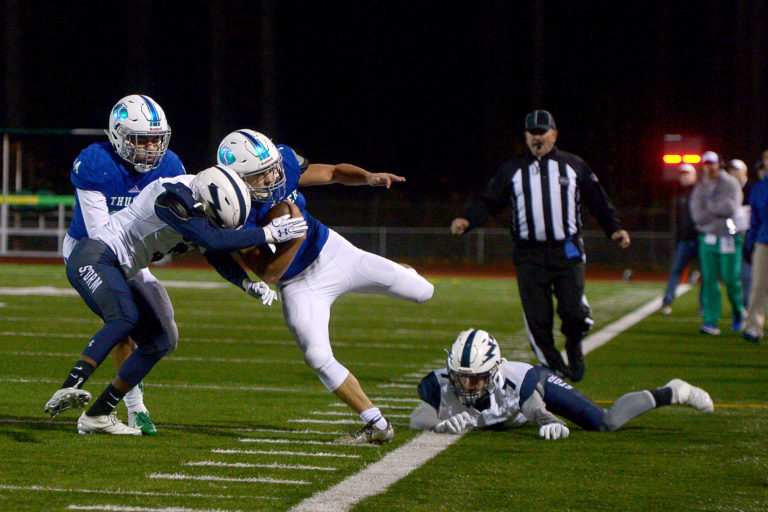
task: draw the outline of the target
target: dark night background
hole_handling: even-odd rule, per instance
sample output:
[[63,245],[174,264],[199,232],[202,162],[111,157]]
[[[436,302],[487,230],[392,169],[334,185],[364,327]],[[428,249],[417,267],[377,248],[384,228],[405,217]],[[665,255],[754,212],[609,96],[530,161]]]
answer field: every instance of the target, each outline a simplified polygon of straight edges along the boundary
[[[367,188],[327,187],[313,197],[354,201],[426,204],[427,214],[402,218],[403,225],[447,225],[469,193],[485,182],[501,162],[522,148],[522,124],[525,113],[537,107],[552,111],[560,129],[559,147],[580,154],[595,170],[620,211],[636,207],[664,207],[672,187],[660,180],[663,133],[702,134],[708,148],[751,165],[768,146],[767,98],[768,1],[556,2],[532,1],[443,2],[357,1],[340,2],[256,1],[167,2],[144,0],[117,2],[66,2],[3,0],[2,103],[0,126],[16,128],[104,128],[113,104],[122,96],[140,91],[161,103],[173,128],[171,146],[192,173],[211,165],[219,139],[234,128],[250,127],[265,132],[317,162],[352,162],[373,171],[389,171],[407,176],[407,183],[387,193]],[[61,140],[25,138],[25,186],[70,193],[69,164],[90,139],[69,137]],[[55,157],[35,153],[35,143],[57,148]],[[377,220],[357,211],[365,225]]]

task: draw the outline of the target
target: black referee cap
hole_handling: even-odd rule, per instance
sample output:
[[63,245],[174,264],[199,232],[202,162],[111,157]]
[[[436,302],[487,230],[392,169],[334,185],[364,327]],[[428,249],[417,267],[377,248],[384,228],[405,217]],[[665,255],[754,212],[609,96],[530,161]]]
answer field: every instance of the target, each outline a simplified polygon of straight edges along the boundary
[[555,121],[551,113],[545,110],[536,110],[526,115],[525,121],[525,131],[546,131],[550,129],[556,129]]

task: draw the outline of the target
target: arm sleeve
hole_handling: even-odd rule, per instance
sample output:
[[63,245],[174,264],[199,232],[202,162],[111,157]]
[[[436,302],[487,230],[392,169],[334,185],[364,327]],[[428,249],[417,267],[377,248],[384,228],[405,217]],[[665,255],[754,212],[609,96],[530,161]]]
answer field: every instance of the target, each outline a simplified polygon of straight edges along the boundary
[[222,277],[242,290],[242,284],[244,280],[249,279],[247,274],[228,252],[206,251],[204,255],[206,259]]
[[535,422],[538,426],[554,423],[559,423],[565,425],[565,423],[553,414],[547,410],[542,396],[537,389],[521,404],[521,411],[528,420],[530,422]]
[[703,199],[703,194],[701,186],[696,186],[692,192],[689,207],[692,219],[696,225],[696,226],[700,228],[710,223],[715,218],[706,208]]
[[741,206],[743,198],[743,193],[739,184],[735,179],[729,180],[721,181],[723,189],[723,194],[717,194],[713,197],[708,199],[707,207],[710,212],[717,217],[726,218],[732,217],[735,213],[737,208]]
[[415,430],[428,430],[432,428],[440,422],[436,410],[429,404],[423,401],[421,401],[417,407],[411,412],[409,427]]
[[97,229],[108,223],[109,215],[106,197],[103,193],[97,191],[80,189],[78,188],[76,192],[88,236],[92,236]]
[[579,186],[583,199],[588,206],[590,211],[597,219],[607,236],[610,237],[615,232],[621,229],[621,225],[616,211],[603,188],[600,184],[597,177],[591,169],[586,163],[582,163],[579,175]]
[[253,228],[237,230],[225,229],[214,226],[206,219],[186,210],[183,206],[171,197],[169,193],[165,192],[156,199],[154,210],[158,217],[183,235],[185,239],[190,240],[207,250],[228,252],[257,245],[262,245],[266,243],[264,228]]
[[496,215],[505,209],[509,201],[509,179],[507,179],[510,170],[514,167],[511,162],[501,166],[494,175],[481,192],[471,199],[466,208],[463,217],[470,221],[470,225],[467,231],[477,227],[482,226],[487,221],[490,216]]

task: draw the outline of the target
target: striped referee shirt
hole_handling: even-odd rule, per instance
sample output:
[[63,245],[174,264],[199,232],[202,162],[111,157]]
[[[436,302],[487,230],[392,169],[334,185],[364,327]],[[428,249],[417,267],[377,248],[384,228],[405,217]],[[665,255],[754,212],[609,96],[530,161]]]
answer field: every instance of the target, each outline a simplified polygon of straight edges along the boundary
[[582,231],[581,212],[582,199],[598,220],[608,236],[621,228],[617,213],[592,170],[581,158],[571,153],[555,148],[539,160],[528,151],[503,164],[494,175],[481,193],[474,197],[465,211],[464,217],[471,222],[469,229],[483,225],[490,216],[498,214],[510,203],[513,209],[511,232],[515,242],[548,243],[564,241],[578,236]]

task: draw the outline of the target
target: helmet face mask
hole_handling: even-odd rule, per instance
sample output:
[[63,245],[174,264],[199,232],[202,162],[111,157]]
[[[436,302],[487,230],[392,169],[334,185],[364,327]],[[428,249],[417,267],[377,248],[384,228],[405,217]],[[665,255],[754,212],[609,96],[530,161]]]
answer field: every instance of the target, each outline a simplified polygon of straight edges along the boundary
[[446,364],[454,393],[461,403],[470,407],[476,406],[478,402],[492,393],[495,388],[495,378],[501,363],[500,351],[496,340],[486,331],[473,329],[469,329],[459,334],[448,353]]
[[248,218],[251,204],[250,196],[245,185],[233,171],[221,166],[214,166],[198,173],[195,179],[194,188],[196,197],[202,202],[205,214],[212,222],[220,227],[232,229],[241,229]]
[[254,201],[265,203],[277,202],[283,199],[286,189],[286,179],[282,161],[282,156],[277,148],[269,138],[262,134],[253,130],[243,129],[231,133],[222,140],[217,152],[218,163],[228,167],[236,172],[245,183]]
[[163,110],[156,102],[147,96],[141,95],[132,95],[121,99],[113,108],[110,115],[108,133],[110,141],[118,155],[133,166],[138,173],[145,173],[159,166],[168,149],[171,135],[171,131]]

